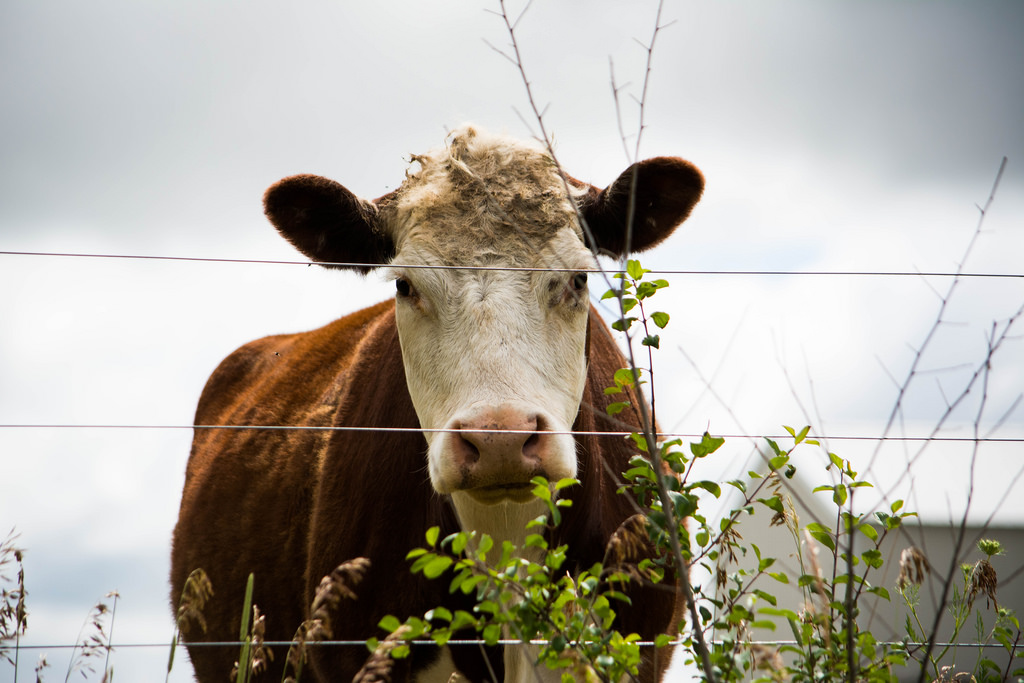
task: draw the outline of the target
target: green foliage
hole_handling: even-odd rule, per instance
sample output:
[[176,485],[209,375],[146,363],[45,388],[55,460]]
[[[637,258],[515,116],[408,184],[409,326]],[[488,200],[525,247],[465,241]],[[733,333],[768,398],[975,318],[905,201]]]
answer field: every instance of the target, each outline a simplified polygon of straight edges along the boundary
[[[622,317],[612,323],[612,328],[621,332],[628,332],[634,323],[641,322],[646,332],[641,344],[659,349],[660,337],[656,334],[652,334],[648,328],[648,320],[661,330],[667,326],[670,318],[668,314],[660,311],[651,313],[649,317],[644,313],[643,302],[670,284],[665,279],[645,280],[643,276],[651,271],[642,267],[637,260],[631,259],[626,262],[625,272],[614,273],[612,277],[621,281],[619,288],[611,288],[603,294],[602,300],[617,299]],[[640,312],[640,316],[627,316],[635,307]]]
[[[411,571],[429,580],[447,582],[450,594],[473,597],[470,611],[437,606],[421,615],[388,615],[378,625],[388,636],[368,639],[369,662],[409,657],[412,642],[428,640],[441,647],[454,638],[479,638],[490,646],[508,640],[529,643],[535,666],[560,671],[562,681],[623,681],[638,674],[641,636],[616,629],[616,611],[630,604],[630,583],[662,584],[667,575],[682,576],[697,568],[715,579],[708,587],[692,586],[686,594],[692,623],[688,632],[657,635],[653,646],[661,648],[680,641],[684,662],[699,665],[701,680],[812,683],[832,681],[894,682],[898,666],[916,665],[932,680],[960,680],[964,676],[940,665],[951,648],[927,644],[936,634],[919,616],[920,585],[930,568],[922,553],[913,547],[903,551],[895,588],[907,610],[901,642],[881,642],[865,624],[864,598],[890,603],[889,589],[875,582],[887,567],[881,544],[915,514],[896,499],[884,510],[862,511],[853,504],[859,490],[873,487],[844,459],[810,437],[811,427],[784,427],[788,439],[764,438],[763,469],[723,483],[695,477],[695,465],[724,451],[725,439],[706,433],[688,445],[680,439],[657,440],[651,414],[646,429],[629,435],[635,450],[616,493],[630,497],[642,513],[644,541],[651,553],[629,565],[605,559],[579,571],[568,571],[566,545],[552,546],[549,541],[571,501],[560,494],[580,481],[533,479],[533,495],[544,503],[545,513],[528,523],[521,547],[471,531],[442,536],[438,526],[425,532],[425,546],[407,553]],[[953,622],[952,642],[973,624],[975,643],[1001,649],[1011,663],[1004,670],[980,648],[969,673],[974,681],[992,681],[1024,676],[1021,626],[1016,613],[997,603],[997,577],[992,561],[1004,552],[999,542],[983,538],[976,546],[982,558],[963,567],[946,608]],[[601,297],[618,301],[620,316],[611,326],[628,334],[637,325],[651,365],[642,370],[633,363],[616,371],[604,393],[621,399],[608,404],[608,415],[642,409],[631,402],[642,386],[653,382],[653,350],[660,348],[660,333],[671,322],[668,313],[646,311],[652,297],[669,282],[645,279],[649,271],[631,259],[615,277],[621,284]],[[796,476],[795,449],[819,449],[824,465],[823,482],[812,489],[835,514],[829,519],[800,522],[786,486]],[[252,603],[253,578],[250,574],[242,609],[238,661],[231,677],[238,683],[249,681],[273,656],[263,643],[263,617]],[[24,573],[11,536],[0,548],[0,583],[11,581],[2,571],[14,558],[19,569],[16,587],[4,590],[0,608],[0,658],[11,662],[7,643],[25,631]],[[742,537],[743,522],[757,514],[770,516],[770,525],[783,528],[791,538],[796,571]],[[212,593],[207,576],[199,569],[186,581],[167,667],[170,674],[179,632],[187,627],[206,630],[201,608]],[[733,500],[740,499],[727,513],[709,517],[701,510],[709,500]],[[789,603],[776,592],[781,585],[799,591],[799,604]],[[300,652],[319,622],[313,620],[295,644]],[[774,647],[753,638],[756,631],[776,632]],[[98,651],[112,649],[99,624]],[[304,654],[292,665],[299,677]]]
[[[953,620],[951,642],[957,642],[964,628],[973,621],[975,633],[972,642],[980,646],[970,672],[976,681],[1001,681],[1011,677],[1019,680],[1024,674],[1024,662],[1013,660],[1024,660],[1021,644],[1024,637],[1018,617],[1012,610],[999,606],[996,599],[997,573],[990,560],[1003,552],[1000,542],[990,539],[980,539],[976,547],[984,558],[961,566],[960,583],[952,587],[952,596],[947,605],[947,613]],[[904,576],[901,558],[901,580],[896,587],[908,610],[905,626],[907,637],[914,640],[924,639],[927,632],[918,613],[918,589],[920,581],[903,581]],[[924,660],[919,660],[922,666],[931,670],[940,679],[947,667],[940,667],[940,663],[952,649],[952,645],[943,645]],[[1005,670],[988,657],[984,656],[988,646],[1004,650],[1010,663]],[[986,615],[990,613],[989,609],[982,610],[975,600],[981,594],[986,595],[986,604],[990,598],[995,618],[988,627]]]
[[[620,680],[624,675],[636,675],[640,660],[637,634],[621,634],[612,627],[618,605],[629,600],[617,587],[630,582],[630,576],[597,563],[574,576],[564,570],[567,546],[550,547],[543,532],[560,523],[562,509],[572,501],[557,498],[558,492],[579,482],[567,478],[553,484],[536,477],[534,495],[546,503],[548,514],[529,524],[537,533],[527,535],[523,548],[506,541],[498,549],[490,536],[464,531],[439,539],[439,528],[427,531],[427,547],[410,551],[411,571],[432,579],[447,580],[450,593],[475,596],[475,608],[470,612],[437,607],[420,616],[411,616],[403,620],[391,615],[380,621],[380,627],[391,635],[399,633],[405,642],[427,638],[442,646],[458,633],[463,637],[475,635],[491,646],[506,637],[522,641],[544,641],[536,650],[536,663],[550,669],[568,670],[577,678],[597,677],[602,680]],[[408,645],[394,648],[390,655],[398,659],[408,655]],[[647,572],[650,580],[658,580],[657,572]]]
[[[617,493],[631,497],[646,517],[648,537],[658,550],[635,567],[646,581],[657,582],[678,566],[702,568],[716,580],[707,593],[695,585],[692,611],[699,623],[682,641],[685,660],[700,665],[703,680],[894,681],[894,669],[912,663],[933,669],[937,679],[943,650],[923,662],[923,649],[910,646],[930,633],[916,617],[917,584],[902,579],[897,588],[910,607],[904,642],[882,642],[862,625],[861,603],[866,596],[889,603],[889,589],[873,582],[884,571],[883,541],[916,513],[905,510],[903,500],[892,501],[886,510],[863,512],[853,505],[858,490],[873,487],[844,458],[822,449],[807,426],[797,429],[785,426],[791,445],[766,437],[763,456],[768,474],[756,472],[724,483],[743,500],[721,519],[709,519],[700,511],[703,501],[722,498],[722,484],[693,477],[694,464],[721,451],[725,440],[708,434],[685,446],[680,438],[650,443],[654,430],[630,434],[635,450]],[[615,606],[629,600],[616,586],[629,580],[598,564],[572,577],[563,570],[567,547],[549,547],[545,532],[558,525],[563,504],[556,491],[577,482],[550,483],[538,478],[533,493],[547,505],[547,515],[534,521],[522,549],[503,542],[498,556],[491,538],[461,532],[440,540],[436,528],[427,533],[429,547],[410,552],[412,571],[433,579],[448,580],[450,591],[475,596],[474,610],[453,612],[440,607],[402,621],[392,616],[381,622],[382,628],[405,639],[429,638],[442,645],[460,631],[474,633],[491,645],[503,638],[537,642],[536,664],[564,671],[563,680],[616,680],[636,672],[639,658],[638,636],[614,630]],[[642,344],[654,350],[661,342],[650,328],[665,329],[669,315],[645,312],[644,303],[668,282],[644,280],[647,270],[631,259],[616,277],[622,284],[602,297],[619,300],[621,316],[612,327],[627,333],[635,324],[643,327]],[[799,447],[822,450],[825,482],[813,488],[814,495],[825,495],[835,514],[833,523],[799,521],[784,485],[798,473],[792,453]],[[759,512],[771,515],[770,525],[786,528],[793,541],[798,572],[777,571],[778,559],[763,554],[758,545],[744,542],[740,533],[742,520]],[[965,568],[964,585],[953,602],[958,626],[967,623],[975,595],[986,594],[987,559],[1002,551],[997,542],[981,541],[978,548],[987,558]],[[1012,657],[1019,657],[1020,627],[1013,613],[1001,607],[995,624],[986,631],[978,614],[979,642],[997,642]],[[608,405],[611,416],[633,406],[624,394],[647,382],[654,370],[629,367],[618,370],[604,394],[625,397]],[[758,630],[775,631],[780,623],[787,627],[792,640],[772,648],[756,643],[752,634]],[[800,591],[800,605],[784,605],[771,586],[794,586]],[[973,672],[980,681],[1000,673],[991,659],[980,656]],[[667,633],[655,641],[660,647],[669,644]],[[394,650],[393,657],[408,654],[407,648]],[[738,563],[752,554],[753,565]]]

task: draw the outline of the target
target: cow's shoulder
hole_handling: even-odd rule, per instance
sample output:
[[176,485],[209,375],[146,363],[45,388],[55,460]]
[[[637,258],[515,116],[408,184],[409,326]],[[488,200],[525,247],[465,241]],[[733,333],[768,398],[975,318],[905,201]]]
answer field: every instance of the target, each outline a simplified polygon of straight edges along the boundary
[[345,316],[317,329],[300,333],[272,335],[249,342],[226,357],[211,375],[204,388],[196,411],[195,424],[252,424],[258,412],[260,419],[294,420],[321,403],[332,386],[338,384],[352,365],[362,342],[373,328],[393,323],[393,301],[386,301]]

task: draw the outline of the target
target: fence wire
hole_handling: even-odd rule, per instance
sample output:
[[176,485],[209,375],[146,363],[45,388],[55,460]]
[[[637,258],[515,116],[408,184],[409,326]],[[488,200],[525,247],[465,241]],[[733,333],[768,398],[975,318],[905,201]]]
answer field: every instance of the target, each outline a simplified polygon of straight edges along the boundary
[[[613,437],[628,438],[635,432],[623,431],[596,431],[505,429],[475,429],[400,427],[327,426],[293,425],[229,425],[127,424],[27,424],[0,424],[0,429],[121,430],[247,430],[294,431],[420,433],[526,434]],[[924,436],[817,435],[808,433],[805,438],[822,441],[914,442],[967,443],[1024,443],[1024,437],[960,437]],[[715,433],[714,437],[727,439],[760,440],[766,438],[777,440],[792,438],[791,434],[769,434]],[[704,434],[671,432],[658,432],[654,435],[659,439],[700,439]]]
[[[443,646],[430,639],[418,639],[410,641],[402,641],[411,645],[443,647],[447,645],[463,646],[488,645],[487,641],[480,639],[449,639]],[[368,647],[369,640],[326,640],[320,641],[306,640],[303,645],[307,647],[356,646],[364,648]],[[99,646],[102,650],[137,649],[165,649],[171,646],[168,642],[160,643],[117,643]],[[955,642],[935,642],[932,647],[959,647],[979,649],[1003,649],[1003,645],[999,643]],[[190,642],[180,641],[179,645],[202,648],[239,648],[243,643],[239,641]],[[83,647],[82,643],[70,644],[23,644],[16,646],[21,650],[49,650],[78,649]],[[549,645],[550,641],[541,639],[526,641],[515,639],[499,639],[492,644],[501,645]],[[754,640],[749,641],[751,645],[790,646],[798,647],[802,644],[795,640]],[[928,646],[928,642],[876,641],[877,646],[904,646],[908,649]],[[285,647],[294,645],[295,641],[268,641],[260,641],[267,647]],[[665,647],[673,647],[685,645],[687,640],[681,638],[666,642]],[[633,641],[640,647],[656,647],[655,641]],[[710,645],[720,646],[727,645],[726,641],[712,640],[708,641]]]
[[[302,260],[273,260],[151,255],[58,252],[0,251],[0,255],[50,257],[170,261],[187,262],[307,266],[318,265],[338,268],[371,269],[386,267],[405,269],[448,270],[599,273],[604,272],[625,272],[618,269],[490,266],[480,266],[437,264],[389,264],[354,262],[326,262]],[[790,276],[888,277],[988,278],[1003,279],[1024,279],[1024,273],[953,272],[945,271],[896,271],[844,270],[840,271],[816,270],[733,270],[651,269],[650,273],[668,275],[685,275]]]

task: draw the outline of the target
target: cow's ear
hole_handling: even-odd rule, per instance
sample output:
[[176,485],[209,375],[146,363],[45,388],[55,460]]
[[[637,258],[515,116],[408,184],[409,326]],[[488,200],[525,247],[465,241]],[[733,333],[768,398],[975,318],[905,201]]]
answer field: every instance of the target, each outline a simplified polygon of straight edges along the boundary
[[283,179],[269,188],[264,195],[264,213],[281,234],[302,253],[314,261],[331,264],[349,263],[366,265],[348,266],[364,273],[369,272],[374,266],[386,263],[394,254],[394,243],[382,230],[376,205],[372,202],[359,198],[337,182],[316,175],[298,175]]
[[[580,211],[588,225],[599,250],[617,257],[653,247],[673,232],[675,228],[687,218],[703,192],[704,180],[699,170],[687,161],[674,157],[657,157],[634,164],[603,190],[592,187],[580,201]],[[627,237],[631,195],[634,199],[633,204],[632,234]]]

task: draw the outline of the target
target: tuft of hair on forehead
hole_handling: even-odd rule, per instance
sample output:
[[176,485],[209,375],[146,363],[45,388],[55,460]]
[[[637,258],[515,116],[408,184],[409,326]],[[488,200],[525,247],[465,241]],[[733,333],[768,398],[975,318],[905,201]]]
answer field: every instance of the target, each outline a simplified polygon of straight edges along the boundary
[[512,257],[525,250],[536,253],[560,230],[569,227],[581,238],[574,202],[575,187],[566,185],[551,155],[537,144],[484,132],[472,126],[464,126],[450,133],[446,147],[411,158],[419,169],[407,171],[405,180],[386,209],[385,219],[389,222],[398,245],[410,237],[426,241],[439,256],[461,262],[493,261],[496,254]]

